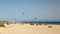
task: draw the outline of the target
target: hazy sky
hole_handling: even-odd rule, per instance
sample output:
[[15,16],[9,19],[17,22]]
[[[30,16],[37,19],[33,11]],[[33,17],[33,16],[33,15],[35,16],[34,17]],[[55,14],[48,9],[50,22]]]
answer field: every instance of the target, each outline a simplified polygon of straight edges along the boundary
[[[49,21],[47,20],[52,21],[60,21],[60,1],[56,0],[0,0],[0,20],[11,20],[15,18],[18,20],[26,20],[24,21],[30,20],[43,21]],[[37,19],[34,19],[34,17],[37,17]],[[23,12],[24,14],[25,15],[22,14]]]

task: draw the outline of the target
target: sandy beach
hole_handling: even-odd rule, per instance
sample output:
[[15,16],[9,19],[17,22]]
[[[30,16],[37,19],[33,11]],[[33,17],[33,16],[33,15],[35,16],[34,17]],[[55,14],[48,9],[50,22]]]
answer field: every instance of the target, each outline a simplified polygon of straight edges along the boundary
[[[44,24],[40,25],[36,25],[24,24],[25,25],[21,24],[13,24],[7,25],[5,24],[6,27],[5,28],[1,27],[0,28],[0,34],[60,34],[60,25],[53,25],[49,24],[45,25]],[[47,26],[51,26],[51,28],[49,27]]]

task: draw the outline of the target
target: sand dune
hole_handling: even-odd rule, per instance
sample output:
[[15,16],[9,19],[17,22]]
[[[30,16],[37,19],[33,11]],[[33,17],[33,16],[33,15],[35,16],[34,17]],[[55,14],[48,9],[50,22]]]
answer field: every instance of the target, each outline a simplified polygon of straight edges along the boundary
[[[25,25],[19,24],[13,24],[7,25],[5,24],[6,27],[5,28],[1,27],[0,28],[0,33],[3,34],[60,34],[60,25],[50,25],[52,24],[48,25],[39,25],[35,26],[37,25],[24,24]],[[51,28],[47,27],[49,26],[53,26]]]

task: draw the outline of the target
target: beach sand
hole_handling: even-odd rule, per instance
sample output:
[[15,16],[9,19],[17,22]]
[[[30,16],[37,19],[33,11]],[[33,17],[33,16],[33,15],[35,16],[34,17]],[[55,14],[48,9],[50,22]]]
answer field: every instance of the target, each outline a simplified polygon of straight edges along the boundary
[[[60,34],[60,25],[54,25],[50,24],[44,25],[45,24],[40,25],[36,25],[24,24],[25,25],[21,24],[11,24],[9,25],[5,25],[6,27],[5,28],[1,27],[0,28],[0,33],[3,34]],[[52,27],[47,27],[50,26]]]

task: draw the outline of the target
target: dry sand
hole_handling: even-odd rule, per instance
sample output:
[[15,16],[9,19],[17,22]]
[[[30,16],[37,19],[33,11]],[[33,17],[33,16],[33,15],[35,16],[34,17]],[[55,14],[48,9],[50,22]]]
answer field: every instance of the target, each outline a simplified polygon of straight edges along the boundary
[[[12,24],[8,25],[4,25],[7,27],[4,27],[6,28],[0,27],[0,33],[3,34],[60,34],[60,25],[36,25],[38,26],[34,25],[24,24],[25,25],[19,24]],[[52,28],[47,27],[49,26],[52,26]]]

